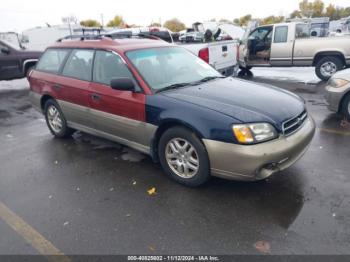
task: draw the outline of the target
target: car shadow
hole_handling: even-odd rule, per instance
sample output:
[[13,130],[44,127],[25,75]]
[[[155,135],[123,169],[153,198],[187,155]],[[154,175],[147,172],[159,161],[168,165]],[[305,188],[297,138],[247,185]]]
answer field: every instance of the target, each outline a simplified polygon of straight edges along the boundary
[[[167,212],[177,212],[181,209],[185,214],[178,215],[191,220],[199,216],[208,223],[218,223],[217,228],[225,225],[221,223],[235,223],[234,219],[239,217],[261,225],[269,225],[273,224],[288,229],[300,212],[304,203],[303,182],[302,170],[293,167],[266,180],[257,182],[240,182],[214,178],[201,187],[193,189],[178,184],[166,177],[158,164],[153,163],[150,157],[140,154],[142,157],[132,155],[133,150],[116,143],[89,135],[79,131],[72,138],[64,141],[55,139],[47,141],[49,149],[45,154],[52,164],[57,158],[61,165],[73,158],[76,163],[70,167],[65,166],[78,182],[81,179],[87,183],[89,179],[86,174],[90,174],[90,179],[95,181],[96,186],[100,183],[95,180],[108,181],[112,184],[123,185],[119,190],[131,193],[130,190],[135,190],[140,192],[131,191],[136,197],[141,195],[146,196],[146,190],[154,186],[157,190],[156,205],[160,213]],[[64,177],[58,177],[60,183],[65,184]],[[137,182],[137,187],[133,189],[133,181]],[[54,143],[55,152],[51,152],[53,147],[52,143]],[[234,220],[226,221],[230,217]]]

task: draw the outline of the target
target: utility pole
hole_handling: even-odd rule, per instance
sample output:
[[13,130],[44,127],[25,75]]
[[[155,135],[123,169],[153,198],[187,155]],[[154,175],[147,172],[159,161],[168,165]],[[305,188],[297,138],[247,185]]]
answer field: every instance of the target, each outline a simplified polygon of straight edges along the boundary
[[102,12],[101,14],[101,28],[105,27],[104,26],[104,18]]

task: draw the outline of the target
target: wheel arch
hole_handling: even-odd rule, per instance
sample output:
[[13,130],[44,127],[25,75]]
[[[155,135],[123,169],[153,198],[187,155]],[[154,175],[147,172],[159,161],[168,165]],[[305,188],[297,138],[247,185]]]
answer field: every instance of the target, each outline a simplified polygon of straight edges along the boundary
[[159,162],[158,151],[158,147],[159,141],[164,132],[169,129],[175,127],[183,127],[193,132],[201,141],[204,137],[204,136],[198,129],[186,122],[178,119],[170,119],[163,121],[158,127],[152,140],[151,147],[151,155],[154,162]]
[[27,71],[30,67],[35,66],[38,61],[38,59],[28,59],[24,61],[23,64],[23,74],[26,75],[27,73]]
[[323,58],[328,56],[339,57],[342,62],[344,66],[346,63],[345,57],[343,53],[340,51],[319,51],[314,57],[312,66],[316,66],[317,63]]
[[40,107],[43,113],[44,111],[45,108],[44,108],[47,101],[51,99],[54,100],[54,99],[51,95],[45,94],[41,97],[40,102]]

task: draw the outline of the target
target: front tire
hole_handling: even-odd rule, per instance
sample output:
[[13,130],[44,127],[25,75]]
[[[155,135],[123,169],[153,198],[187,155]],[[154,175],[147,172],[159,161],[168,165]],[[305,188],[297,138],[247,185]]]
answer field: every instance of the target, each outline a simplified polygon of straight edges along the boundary
[[350,94],[348,94],[345,98],[341,106],[342,106],[342,113],[349,122],[350,120]]
[[208,156],[205,147],[195,133],[183,127],[175,127],[169,129],[164,132],[160,139],[158,147],[159,160],[163,169],[167,175],[178,183],[191,187],[200,186],[209,180],[210,176],[210,168]]
[[55,137],[60,138],[65,138],[71,136],[71,134],[75,131],[67,126],[67,122],[63,114],[63,113],[58,104],[55,100],[49,99],[51,100],[46,101],[44,108],[44,112],[47,125],[50,131]]
[[341,59],[337,57],[332,56],[328,56],[319,60],[316,64],[315,70],[316,74],[321,80],[326,81],[335,73],[340,70],[343,69],[344,65]]

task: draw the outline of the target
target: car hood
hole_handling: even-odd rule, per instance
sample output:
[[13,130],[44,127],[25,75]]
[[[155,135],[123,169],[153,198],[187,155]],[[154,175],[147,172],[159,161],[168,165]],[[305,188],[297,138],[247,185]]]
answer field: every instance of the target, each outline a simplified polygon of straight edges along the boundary
[[300,114],[305,110],[304,101],[298,96],[290,92],[269,85],[259,84],[243,80],[240,80],[229,77],[230,78],[219,79],[198,85],[163,92],[162,95],[211,109],[229,116],[243,123],[262,122],[268,122],[272,124],[280,131],[283,122]]

